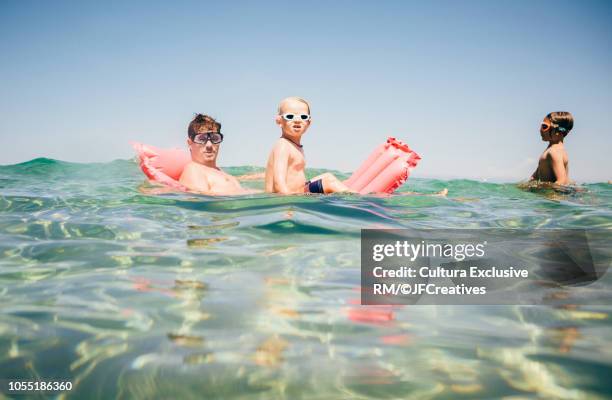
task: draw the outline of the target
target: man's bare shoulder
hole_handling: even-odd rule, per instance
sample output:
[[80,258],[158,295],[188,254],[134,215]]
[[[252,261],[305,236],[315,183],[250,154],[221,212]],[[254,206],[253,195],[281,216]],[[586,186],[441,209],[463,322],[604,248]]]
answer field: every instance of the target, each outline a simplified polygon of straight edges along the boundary
[[185,166],[183,170],[183,173],[187,171],[200,171],[202,170],[201,165],[193,161],[189,161]]
[[181,178],[185,177],[192,178],[202,177],[208,175],[209,175],[206,167],[200,164],[193,161],[191,161],[187,164],[186,164],[181,175]]
[[178,181],[189,188],[189,189],[194,190],[205,191],[209,189],[209,185],[205,168],[199,164],[192,161],[185,166],[181,175]]

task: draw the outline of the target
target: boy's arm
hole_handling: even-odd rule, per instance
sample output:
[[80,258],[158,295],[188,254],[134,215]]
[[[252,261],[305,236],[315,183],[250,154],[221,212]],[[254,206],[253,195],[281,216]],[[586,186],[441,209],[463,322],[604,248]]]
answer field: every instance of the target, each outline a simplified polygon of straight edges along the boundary
[[559,152],[549,152],[549,160],[551,164],[552,169],[556,179],[555,184],[564,185],[567,180],[567,175],[565,167],[563,160],[563,154]]
[[276,147],[273,151],[274,152],[273,173],[273,190],[278,193],[286,195],[289,194],[294,194],[289,189],[287,185],[287,172],[289,160],[289,152],[286,146],[284,146],[281,144]]
[[529,180],[539,180],[539,177],[538,173],[539,169],[539,159],[538,161],[538,165],[537,165],[535,170],[534,171],[531,175]]

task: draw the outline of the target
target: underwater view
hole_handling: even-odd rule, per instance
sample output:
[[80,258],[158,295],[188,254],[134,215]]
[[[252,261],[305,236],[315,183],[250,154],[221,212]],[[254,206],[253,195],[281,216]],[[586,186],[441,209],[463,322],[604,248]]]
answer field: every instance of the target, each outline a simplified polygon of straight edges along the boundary
[[[551,228],[612,229],[612,184],[583,184],[580,191],[568,193],[520,188],[514,183],[501,184],[461,180],[411,179],[391,196],[323,195],[282,196],[266,194],[226,197],[164,192],[148,183],[135,160],[82,164],[40,158],[21,164],[0,166],[0,378],[71,381],[72,389],[61,394],[40,393],[14,395],[18,398],[150,399],[154,398],[293,399],[494,399],[612,399],[612,306],[407,306],[390,308],[360,305],[360,230],[367,228],[483,228],[542,229]],[[263,171],[256,167],[225,168],[234,176]],[[600,279],[606,291],[612,290],[612,279],[608,273]],[[409,192],[430,194],[448,188],[448,196],[418,196]],[[243,186],[263,190],[263,181],[248,181]],[[309,178],[325,171],[307,170]]]

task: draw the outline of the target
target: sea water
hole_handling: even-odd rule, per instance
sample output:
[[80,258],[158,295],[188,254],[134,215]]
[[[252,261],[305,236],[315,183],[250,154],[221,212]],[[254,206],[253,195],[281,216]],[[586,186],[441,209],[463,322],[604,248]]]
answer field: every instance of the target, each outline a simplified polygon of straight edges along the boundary
[[[407,306],[389,311],[359,306],[360,266],[360,228],[559,228],[612,229],[612,187],[607,183],[583,185],[581,193],[525,192],[513,184],[410,179],[395,196],[280,196],[264,194],[236,197],[217,197],[161,192],[147,184],[135,161],[123,160],[98,164],[78,164],[40,158],[20,165],[0,166],[0,378],[27,380],[66,380],[74,386],[63,398],[109,399],[192,398],[288,399],[411,398],[443,399],[516,397],[521,398],[604,398],[612,396],[612,324],[609,306],[552,307],[538,306]],[[448,187],[449,197],[414,196],[406,192],[432,193]],[[227,168],[234,176],[262,170],[250,167]],[[610,274],[603,276],[606,290],[612,290]],[[244,185],[261,189],[264,183],[255,181]]]

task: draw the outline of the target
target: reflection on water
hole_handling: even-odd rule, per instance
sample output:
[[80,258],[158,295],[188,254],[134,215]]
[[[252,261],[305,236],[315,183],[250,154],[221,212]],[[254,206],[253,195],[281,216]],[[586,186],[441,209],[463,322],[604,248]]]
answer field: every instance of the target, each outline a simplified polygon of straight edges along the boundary
[[[359,305],[359,237],[361,228],[612,228],[612,191],[609,184],[586,185],[583,191],[550,198],[509,185],[464,181],[411,180],[403,191],[436,192],[448,186],[449,198],[402,195],[389,197],[260,195],[220,198],[141,190],[143,177],[132,161],[82,165],[39,159],[25,164],[0,167],[0,377],[71,379],[75,388],[63,398],[385,398],[444,399],[513,397],[578,399],[610,397],[612,368],[610,307],[599,306],[525,307],[511,306],[441,306],[365,307]],[[611,290],[610,274],[602,276],[598,290]],[[551,296],[570,301],[561,289]],[[250,168],[231,169],[238,176]],[[256,188],[262,182],[247,182]]]

